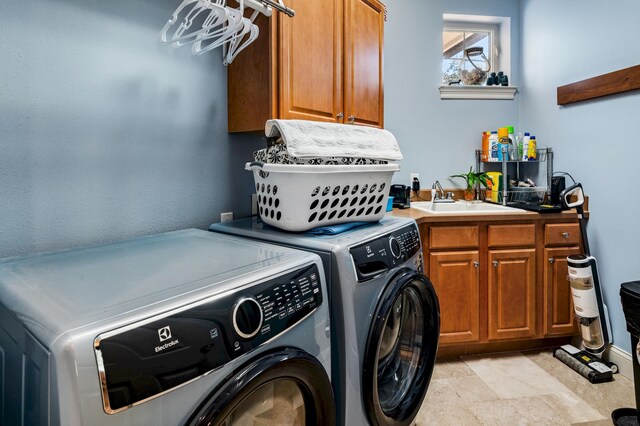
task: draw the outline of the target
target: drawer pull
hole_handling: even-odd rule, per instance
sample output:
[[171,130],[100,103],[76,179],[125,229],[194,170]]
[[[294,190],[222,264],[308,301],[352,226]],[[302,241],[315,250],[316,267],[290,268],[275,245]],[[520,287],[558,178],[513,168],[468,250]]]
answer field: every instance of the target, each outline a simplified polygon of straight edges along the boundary
[[475,268],[479,268],[479,263],[478,261],[474,261],[473,264],[473,265]]
[[562,235],[565,239],[568,239],[569,237],[569,233],[567,232],[563,232]]
[[344,116],[343,112],[341,112],[337,114],[336,117],[338,119],[342,119]]
[[348,124],[354,124],[355,122],[356,117],[354,115],[350,115],[348,118]]
[[551,264],[555,263],[555,259],[554,258],[550,258],[549,257],[548,262]]
[[498,261],[493,260],[495,261],[493,261],[493,266],[496,267],[498,267]]

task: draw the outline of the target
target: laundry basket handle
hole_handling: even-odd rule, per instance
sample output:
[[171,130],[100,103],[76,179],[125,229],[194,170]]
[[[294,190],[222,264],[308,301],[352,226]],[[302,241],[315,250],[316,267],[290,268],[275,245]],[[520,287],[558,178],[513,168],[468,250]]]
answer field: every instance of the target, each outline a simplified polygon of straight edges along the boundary
[[251,170],[257,169],[261,169],[263,168],[265,163],[261,161],[252,161],[254,162],[250,162],[248,165]]

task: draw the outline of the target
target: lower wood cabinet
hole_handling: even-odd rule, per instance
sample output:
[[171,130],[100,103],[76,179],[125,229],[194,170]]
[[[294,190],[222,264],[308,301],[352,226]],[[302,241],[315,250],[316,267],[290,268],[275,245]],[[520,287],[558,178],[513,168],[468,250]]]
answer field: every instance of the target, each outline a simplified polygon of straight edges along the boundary
[[535,270],[535,248],[515,250],[489,250],[488,297],[488,340],[497,340],[534,337],[536,333],[536,293]]
[[580,253],[579,247],[560,247],[556,248],[546,248],[544,251],[544,295],[543,299],[544,303],[544,331],[546,336],[555,336],[560,335],[573,334],[577,332],[577,327],[575,322],[568,274],[567,256]]
[[479,277],[479,251],[452,251],[431,253],[429,259],[430,278],[439,297],[441,319],[440,344],[463,342],[476,342],[480,340]]
[[567,256],[579,252],[579,247],[576,243],[575,222],[546,223],[544,219],[513,223],[489,221],[438,223],[420,223],[421,237],[425,254],[427,274],[434,286],[440,302],[441,317],[440,352],[448,354],[476,353],[552,346],[563,340],[567,341],[576,333],[569,284],[567,280]]

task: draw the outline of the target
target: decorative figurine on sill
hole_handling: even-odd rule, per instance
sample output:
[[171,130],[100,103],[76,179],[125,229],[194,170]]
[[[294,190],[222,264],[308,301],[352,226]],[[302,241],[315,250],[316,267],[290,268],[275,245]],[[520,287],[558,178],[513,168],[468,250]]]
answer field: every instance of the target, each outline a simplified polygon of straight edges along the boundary
[[509,84],[507,75],[505,74],[501,71],[497,72],[499,73],[492,72],[488,78],[487,77],[486,85],[488,86],[495,85],[508,86]]

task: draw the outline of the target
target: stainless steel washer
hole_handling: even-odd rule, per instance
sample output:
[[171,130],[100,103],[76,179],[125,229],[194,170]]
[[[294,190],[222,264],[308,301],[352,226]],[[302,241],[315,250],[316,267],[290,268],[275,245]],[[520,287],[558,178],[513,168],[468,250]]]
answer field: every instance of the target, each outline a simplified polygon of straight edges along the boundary
[[332,424],[336,418],[330,379],[330,339],[327,294],[322,265],[317,255],[200,230],[186,230],[155,235],[93,248],[0,261],[0,315],[1,399],[0,424],[58,425],[187,424],[230,424],[246,422]]
[[317,235],[283,232],[261,223],[256,218],[211,225],[210,230],[274,243],[306,250],[318,254],[322,258],[326,276],[330,277],[329,291],[331,303],[333,364],[332,379],[337,407],[339,425],[409,425],[416,416],[429,386],[437,350],[440,326],[438,301],[432,285],[423,274],[423,261],[419,233],[414,220],[387,216],[378,223],[359,228],[337,235]]

